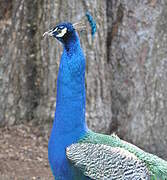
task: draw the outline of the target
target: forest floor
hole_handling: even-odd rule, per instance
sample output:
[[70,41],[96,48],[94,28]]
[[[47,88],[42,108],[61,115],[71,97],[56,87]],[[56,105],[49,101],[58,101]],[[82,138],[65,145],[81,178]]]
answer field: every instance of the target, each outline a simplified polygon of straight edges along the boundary
[[47,152],[48,138],[50,131],[50,127],[45,128],[41,128],[41,126],[33,127],[33,125],[28,124],[26,125],[19,125],[11,127],[0,128],[0,180],[53,180],[53,176],[52,176],[48,162],[48,154]]

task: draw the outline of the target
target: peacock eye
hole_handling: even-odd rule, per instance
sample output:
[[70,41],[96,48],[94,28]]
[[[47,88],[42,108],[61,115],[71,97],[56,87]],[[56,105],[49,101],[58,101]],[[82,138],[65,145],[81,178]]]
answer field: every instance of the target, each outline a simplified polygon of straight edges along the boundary
[[60,38],[64,36],[67,32],[67,28],[65,27],[61,28],[58,28],[56,31],[57,33],[56,37],[60,37]]
[[62,32],[61,28],[60,30],[59,28],[57,31],[58,34]]

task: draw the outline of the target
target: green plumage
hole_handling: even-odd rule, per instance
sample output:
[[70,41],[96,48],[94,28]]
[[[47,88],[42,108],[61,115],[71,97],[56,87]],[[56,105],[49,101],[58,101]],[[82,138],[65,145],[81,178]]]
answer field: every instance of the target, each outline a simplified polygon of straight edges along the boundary
[[[150,175],[150,179],[155,180],[167,180],[167,162],[160,158],[154,155],[148,153],[133,145],[122,140],[118,137],[115,135],[110,135],[112,136],[100,134],[89,131],[79,142],[81,146],[80,148],[84,148],[82,146],[83,143],[87,144],[91,144],[106,145],[114,148],[116,147],[129,152],[131,154],[135,156],[136,156],[139,161],[144,163],[148,170]],[[83,169],[81,167],[81,163],[79,166],[79,163],[80,159],[76,159],[78,160],[78,162],[74,162],[73,158],[68,157],[68,153],[67,151],[67,156],[70,161],[84,173],[85,173]]]

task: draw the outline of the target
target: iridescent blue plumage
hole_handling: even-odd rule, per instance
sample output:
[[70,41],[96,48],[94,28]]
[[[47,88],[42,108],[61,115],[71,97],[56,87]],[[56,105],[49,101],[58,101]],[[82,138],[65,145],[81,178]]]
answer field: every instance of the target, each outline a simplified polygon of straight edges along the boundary
[[81,137],[85,135],[87,131],[87,127],[85,123],[85,59],[80,43],[77,33],[71,23],[62,23],[57,26],[46,33],[56,38],[63,43],[64,48],[60,63],[57,81],[57,89],[56,108],[54,121],[52,131],[50,137],[48,149],[48,155],[51,168],[54,175],[55,179],[63,180],[86,179],[81,172],[70,165],[66,157],[66,153],[65,151],[66,147],[78,141]]

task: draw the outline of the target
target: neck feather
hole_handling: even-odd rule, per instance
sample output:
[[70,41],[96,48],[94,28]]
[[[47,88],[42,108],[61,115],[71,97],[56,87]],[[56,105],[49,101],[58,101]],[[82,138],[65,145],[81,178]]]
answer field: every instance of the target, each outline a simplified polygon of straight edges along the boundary
[[64,41],[64,50],[68,52],[69,51],[71,51],[77,48],[78,50],[78,46],[80,49],[80,43],[78,35],[75,31],[71,33],[70,36],[65,38]]
[[81,134],[83,135],[87,130],[87,126],[85,122],[85,97],[86,99],[85,90],[85,60],[80,44],[78,36],[75,32],[72,37],[68,39],[64,46],[64,50],[61,59],[58,76],[57,83],[57,91],[56,108],[54,124],[55,130],[58,135],[72,134],[74,136],[75,132],[77,135]]

